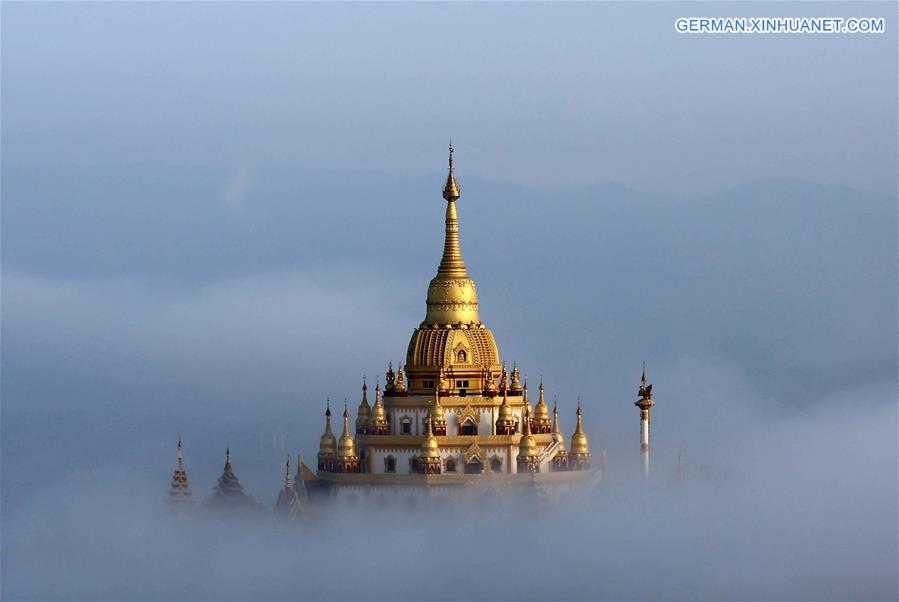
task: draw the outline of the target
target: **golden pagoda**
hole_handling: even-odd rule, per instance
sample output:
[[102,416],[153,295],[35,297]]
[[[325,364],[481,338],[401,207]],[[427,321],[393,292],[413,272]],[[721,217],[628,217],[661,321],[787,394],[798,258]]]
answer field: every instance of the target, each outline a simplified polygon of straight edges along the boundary
[[[342,430],[339,439],[332,430],[330,400],[326,400],[324,431],[320,438],[315,471],[306,466],[298,455],[295,479],[291,477],[290,458],[285,464],[284,483],[274,508],[277,514],[296,515],[315,503],[339,501],[346,492],[348,502],[358,500],[359,494],[377,493],[378,501],[404,495],[409,503],[419,496],[481,488],[485,494],[505,487],[525,491],[571,491],[575,487],[598,484],[604,465],[592,466],[590,447],[584,430],[580,398],[576,409],[576,427],[567,447],[555,401],[551,419],[541,376],[536,406],[530,404],[527,380],[515,362],[510,373],[502,360],[492,331],[481,321],[476,287],[461,256],[457,202],[461,197],[450,144],[448,173],[443,188],[445,208],[443,253],[436,273],[428,285],[425,317],[412,332],[403,363],[388,362],[383,390],[377,381],[373,404],[369,403],[366,377],[352,430],[347,399],[344,406]],[[259,504],[244,491],[232,468],[229,447],[222,475],[204,506],[214,508],[259,508]],[[177,466],[169,489],[168,504],[173,507],[189,502],[191,496],[179,441]],[[641,411],[641,443],[648,471],[649,410],[652,406],[652,385],[646,385],[645,365],[637,403]]]
[[530,406],[526,380],[515,362],[510,373],[502,362],[493,332],[481,320],[476,286],[461,255],[457,202],[462,195],[455,173],[453,149],[450,145],[448,173],[443,188],[445,207],[443,254],[427,290],[425,318],[413,330],[403,363],[388,362],[383,393],[378,384],[373,405],[369,406],[365,382],[356,418],[355,439],[350,435],[348,410],[344,411],[343,433],[338,442],[331,431],[329,406],[326,410],[325,431],[321,438],[315,483],[307,482],[309,489],[326,489],[335,495],[344,490],[368,490],[404,486],[466,486],[498,480],[508,484],[579,479],[590,466],[590,456],[578,409],[578,426],[572,437],[571,453],[566,450],[556,411],[551,420],[541,379],[536,407]]

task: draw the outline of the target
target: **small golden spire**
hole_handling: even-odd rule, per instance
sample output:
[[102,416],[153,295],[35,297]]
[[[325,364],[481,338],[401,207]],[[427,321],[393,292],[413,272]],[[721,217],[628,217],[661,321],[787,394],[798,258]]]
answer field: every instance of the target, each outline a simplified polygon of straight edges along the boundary
[[582,424],[582,416],[580,404],[580,399],[578,396],[578,402],[576,414],[577,418],[577,422],[576,429],[571,438],[571,449],[570,456],[573,458],[582,458],[584,466],[589,462],[590,454],[588,440],[583,431]]
[[453,202],[459,198],[460,198],[460,190],[454,174],[454,162],[453,155],[454,149],[450,140],[449,149],[449,165],[448,174],[443,193],[443,198],[449,202]]
[[421,453],[421,459],[425,460],[438,461],[440,457],[438,440],[433,433],[430,417],[425,419],[426,432],[424,441],[422,442]]
[[644,360],[641,378],[641,383],[645,385],[647,381],[645,364]]
[[553,423],[552,430],[553,438],[559,445],[559,452],[563,454],[565,453],[565,440],[559,424],[557,403],[554,398],[553,417]]
[[530,424],[530,413],[528,408],[526,408],[523,418],[524,428],[523,426],[522,436],[519,442],[519,452],[518,457],[519,461],[524,460],[528,460],[537,456],[537,449],[536,442],[531,433]]
[[368,424],[371,414],[371,409],[367,397],[367,385],[365,375],[363,376],[362,399],[358,407],[356,423],[357,432],[362,433]]
[[444,416],[445,416],[444,408],[440,403],[439,391],[435,388],[433,404],[429,412],[430,420],[431,421],[435,422],[435,424],[440,425],[445,422]]
[[513,391],[521,391],[520,373],[517,367],[517,363],[513,362],[513,368],[511,374],[511,382],[510,386]]
[[370,419],[370,423],[374,426],[378,426],[385,422],[386,422],[386,410],[382,398],[380,385],[377,383],[375,391],[375,403],[371,410]]
[[539,387],[539,397],[535,412],[535,422],[542,428],[537,432],[545,432],[545,428],[549,426],[549,415],[548,406],[545,401],[544,392],[544,386],[541,378],[541,381]]
[[337,449],[337,441],[332,431],[331,422],[331,415],[329,399],[328,397],[326,404],[326,413],[325,411],[326,421],[325,429],[320,439],[319,458],[320,462],[324,458],[328,458],[334,455]]
[[403,364],[399,362],[398,369],[396,373],[396,377],[395,390],[401,393],[406,391],[406,387],[405,380]]
[[181,467],[183,463],[183,456],[182,439],[180,435],[179,436],[177,450],[177,454],[178,466]]
[[348,423],[349,419],[348,404],[347,400],[345,398],[345,408],[343,414],[343,430],[338,445],[338,456],[341,458],[348,459],[355,458],[356,455],[355,440],[350,436]]

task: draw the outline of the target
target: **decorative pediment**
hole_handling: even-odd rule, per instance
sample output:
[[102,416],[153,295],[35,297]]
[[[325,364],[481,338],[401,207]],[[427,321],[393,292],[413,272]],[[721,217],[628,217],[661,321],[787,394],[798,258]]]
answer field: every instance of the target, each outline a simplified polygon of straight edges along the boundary
[[461,425],[467,420],[469,420],[475,425],[479,424],[480,419],[480,415],[477,409],[473,408],[469,403],[463,409],[459,411],[458,424]]
[[463,453],[463,459],[466,464],[470,463],[472,459],[477,458],[481,463],[483,458],[481,450],[477,442],[475,440]]

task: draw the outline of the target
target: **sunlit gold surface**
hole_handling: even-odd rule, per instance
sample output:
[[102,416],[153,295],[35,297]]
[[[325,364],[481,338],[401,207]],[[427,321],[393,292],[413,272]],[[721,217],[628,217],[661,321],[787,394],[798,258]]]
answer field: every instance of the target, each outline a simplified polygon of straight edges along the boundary
[[576,416],[577,414],[577,422],[576,429],[571,438],[570,446],[571,444],[570,455],[573,456],[583,456],[588,457],[590,454],[589,445],[587,437],[583,432],[581,411],[580,406],[578,406]]
[[[524,473],[528,479],[568,480],[579,476],[561,476],[571,467],[556,413],[551,421],[542,386],[536,407],[531,406],[516,363],[509,374],[501,361],[493,333],[480,321],[477,291],[461,255],[457,202],[461,194],[454,168],[451,148],[449,170],[442,194],[446,203],[443,253],[437,271],[428,288],[425,320],[414,330],[407,350],[405,367],[401,364],[398,373],[388,366],[384,398],[377,386],[373,405],[368,405],[366,385],[360,402],[355,441],[348,430],[348,411],[344,411],[344,432],[337,442],[331,433],[329,411],[320,452],[334,459],[319,463],[319,477],[339,483],[365,485],[388,484],[460,484]],[[571,441],[571,455],[579,472],[590,471],[590,451],[578,407],[578,424]],[[444,473],[448,459],[463,460],[464,469]],[[503,469],[490,467],[498,459]]]
[[466,266],[462,258],[459,237],[459,220],[456,203],[460,193],[453,166],[451,149],[449,169],[443,195],[446,202],[444,242],[443,254],[436,275],[430,282],[427,295],[425,319],[413,333],[407,352],[406,365],[410,380],[409,390],[421,389],[416,384],[417,377],[423,379],[441,367],[451,368],[455,374],[482,388],[482,376],[484,368],[497,369],[500,361],[498,349],[492,333],[482,323],[479,316],[479,303],[475,284],[468,274]]
[[535,440],[531,433],[529,425],[530,419],[530,414],[526,412],[523,422],[523,433],[519,442],[519,451],[518,456],[519,460],[533,458],[537,456],[537,445]]
[[349,414],[347,409],[345,408],[343,415],[343,430],[338,445],[338,450],[337,454],[339,458],[346,459],[356,458],[356,447],[355,442],[349,432],[348,420]]
[[320,439],[319,458],[333,457],[337,452],[337,441],[332,431],[331,424],[331,411],[328,403],[325,414],[326,418],[326,423],[324,432]]

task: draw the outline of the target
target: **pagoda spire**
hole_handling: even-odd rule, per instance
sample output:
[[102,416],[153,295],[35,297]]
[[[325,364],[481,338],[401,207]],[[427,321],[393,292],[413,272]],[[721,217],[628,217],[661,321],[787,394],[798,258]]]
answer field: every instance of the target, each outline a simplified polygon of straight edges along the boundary
[[349,419],[348,404],[345,399],[345,408],[343,414],[343,430],[338,442],[338,446],[335,467],[336,472],[358,472],[358,456],[355,442],[349,431]]
[[367,435],[385,435],[389,434],[389,423],[387,419],[386,409],[382,398],[380,385],[378,381],[375,390],[375,402],[372,408],[368,422]]
[[544,387],[541,377],[539,388],[539,398],[536,407],[533,422],[533,432],[540,434],[551,433],[551,421],[549,415],[549,409],[545,400]]
[[495,433],[498,435],[514,435],[517,430],[518,422],[516,419],[511,406],[508,401],[507,392],[504,390],[501,403],[498,410],[498,416],[495,422]]
[[446,424],[444,408],[440,403],[440,399],[439,390],[435,387],[433,403],[428,412],[428,424],[434,436],[446,436]]
[[460,189],[456,180],[453,157],[453,148],[450,143],[449,152],[449,169],[442,196],[446,202],[444,247],[442,257],[436,275],[429,284],[426,315],[422,325],[450,327],[462,325],[480,325],[476,287],[469,275],[462,257],[459,238],[459,219],[455,202],[460,198]]
[[578,398],[578,402],[576,414],[577,420],[576,429],[571,438],[571,449],[569,453],[569,468],[578,470],[589,468],[591,459],[588,440],[583,430],[582,423],[582,415],[581,411],[580,398]]
[[337,441],[332,431],[331,424],[330,398],[326,400],[326,410],[325,414],[326,420],[325,429],[320,439],[320,445],[318,455],[318,471],[333,471],[335,458],[337,451]]
[[362,399],[358,407],[356,423],[356,434],[366,434],[371,414],[371,409],[367,397],[367,385],[365,377],[363,375]]
[[461,255],[458,233],[458,218],[455,203],[461,195],[454,171],[453,147],[450,142],[449,149],[449,169],[443,192],[443,197],[447,202],[447,206],[445,222],[445,240],[443,256],[437,273],[453,277],[467,276],[467,270]]
[[285,482],[284,487],[280,492],[274,508],[275,513],[285,516],[297,516],[301,510],[301,505],[299,496],[294,486],[291,474],[290,455],[288,454],[285,467]]
[[418,460],[418,472],[421,474],[441,474],[441,461],[438,442],[436,437],[433,432],[430,417],[426,417],[425,422],[426,430],[424,439],[422,442],[421,451]]
[[166,501],[167,507],[172,510],[181,509],[192,506],[193,502],[192,493],[183,464],[183,449],[181,437],[179,437],[177,448],[177,465],[173,473],[171,482]]
[[517,462],[518,472],[530,472],[532,473],[539,472],[539,460],[536,442],[531,433],[530,424],[530,413],[529,408],[525,407],[525,413],[523,419],[523,427],[522,436],[519,442],[519,452],[517,458]]
[[238,478],[234,473],[231,463],[230,445],[226,450],[225,465],[211,496],[205,502],[207,506],[216,509],[246,509],[259,510],[260,506],[250,495],[245,492]]

